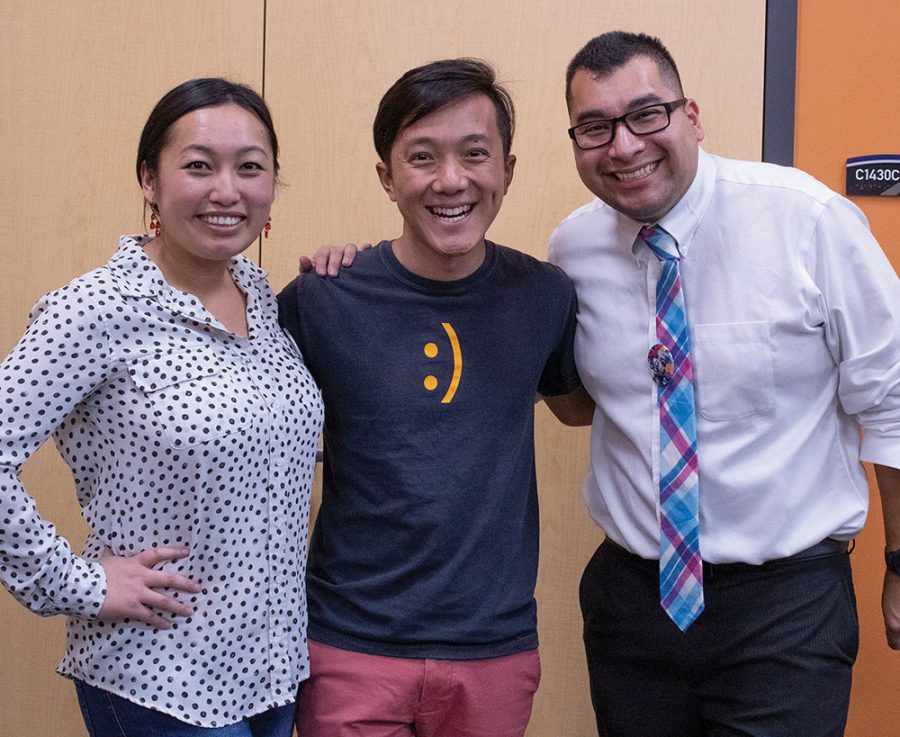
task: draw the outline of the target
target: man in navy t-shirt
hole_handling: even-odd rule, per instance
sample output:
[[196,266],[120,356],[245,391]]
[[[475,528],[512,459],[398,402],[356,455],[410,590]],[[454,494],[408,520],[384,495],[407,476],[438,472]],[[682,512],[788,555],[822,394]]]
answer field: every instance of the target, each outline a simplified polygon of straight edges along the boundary
[[533,438],[535,395],[565,395],[580,386],[572,355],[576,305],[573,287],[561,270],[485,239],[513,176],[515,158],[510,152],[514,124],[512,101],[483,61],[461,59],[436,62],[407,72],[384,94],[374,124],[378,178],[404,219],[401,236],[362,253],[339,279],[320,279],[314,272],[299,276],[279,297],[281,316],[323,392],[326,406],[323,500],[312,538],[308,572],[311,678],[300,690],[298,729],[302,737],[380,737],[384,735],[519,737],[525,732],[540,674],[534,597],[539,532]]

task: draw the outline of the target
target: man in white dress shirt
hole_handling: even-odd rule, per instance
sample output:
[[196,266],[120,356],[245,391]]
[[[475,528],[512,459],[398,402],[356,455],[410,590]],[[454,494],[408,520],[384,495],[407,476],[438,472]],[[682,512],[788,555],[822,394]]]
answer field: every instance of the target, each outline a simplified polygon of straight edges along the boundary
[[[590,513],[608,537],[585,569],[581,590],[585,644],[598,727],[605,737],[727,735],[818,737],[843,734],[858,638],[856,612],[847,549],[867,517],[868,488],[861,461],[874,462],[885,516],[888,567],[884,587],[884,614],[889,645],[900,646],[900,494],[900,283],[856,206],[796,169],[725,159],[705,153],[698,103],[685,97],[674,61],[660,41],[647,35],[613,32],[592,39],[573,59],[567,72],[567,99],[576,165],[584,184],[598,198],[570,214],[552,235],[550,258],[573,278],[580,303],[575,353],[585,390],[546,401],[567,424],[592,424],[591,461],[584,492]],[[660,426],[656,373],[666,370],[658,355],[655,294],[662,263],[638,235],[644,226],[659,226],[675,239],[692,361],[699,507],[699,552],[702,559],[702,612],[681,629],[660,605]]]

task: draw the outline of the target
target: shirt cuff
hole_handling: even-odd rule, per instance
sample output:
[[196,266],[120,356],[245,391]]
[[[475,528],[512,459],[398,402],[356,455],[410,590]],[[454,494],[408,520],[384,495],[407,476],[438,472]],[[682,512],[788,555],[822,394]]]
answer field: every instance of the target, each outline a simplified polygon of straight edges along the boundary
[[887,466],[900,469],[900,438],[884,435],[872,430],[867,430],[863,438],[859,457],[861,461]]
[[106,596],[106,577],[104,569],[99,562],[86,560],[76,556],[74,562],[65,582],[61,586],[55,599],[59,613],[82,618],[94,618],[99,615]]

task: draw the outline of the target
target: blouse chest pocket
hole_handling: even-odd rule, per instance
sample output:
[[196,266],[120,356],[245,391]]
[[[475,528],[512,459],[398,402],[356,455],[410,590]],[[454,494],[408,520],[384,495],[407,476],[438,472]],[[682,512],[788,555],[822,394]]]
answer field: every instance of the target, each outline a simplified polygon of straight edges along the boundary
[[692,353],[695,366],[695,385],[698,410],[703,417],[712,421],[735,420],[771,412],[774,406],[774,374],[769,322],[749,322],[725,324],[700,324],[694,326],[692,337]]
[[[128,366],[128,371],[137,388],[147,399],[170,447],[178,449],[194,446],[229,434],[241,428],[249,420],[247,399],[240,394],[240,383],[234,369],[223,367],[221,358],[209,351],[190,349],[174,354],[153,355],[132,361]],[[245,392],[252,392],[251,386],[244,385]]]

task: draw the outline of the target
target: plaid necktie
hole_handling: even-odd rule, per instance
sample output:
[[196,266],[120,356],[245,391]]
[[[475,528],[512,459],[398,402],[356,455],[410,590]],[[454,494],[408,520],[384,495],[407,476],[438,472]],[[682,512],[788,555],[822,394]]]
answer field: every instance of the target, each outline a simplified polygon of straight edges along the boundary
[[689,336],[679,270],[679,257],[675,239],[659,226],[641,228],[640,236],[662,264],[656,292],[656,329],[658,344],[651,349],[649,358],[651,371],[658,386],[658,402],[660,414],[660,596],[661,606],[680,629],[685,632],[703,610],[703,574],[699,546],[698,490],[699,486],[694,400]]

